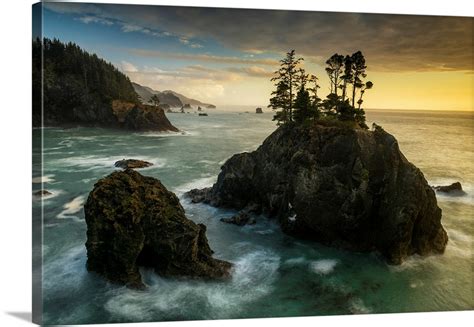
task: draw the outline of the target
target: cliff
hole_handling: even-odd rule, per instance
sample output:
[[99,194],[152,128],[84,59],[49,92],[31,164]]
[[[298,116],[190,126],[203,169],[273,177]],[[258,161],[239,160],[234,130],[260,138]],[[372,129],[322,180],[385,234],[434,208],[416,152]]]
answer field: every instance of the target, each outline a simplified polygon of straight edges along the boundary
[[212,205],[234,208],[246,213],[249,207],[258,206],[265,213],[278,219],[284,231],[297,237],[307,238],[329,245],[355,251],[378,251],[392,264],[399,264],[408,256],[415,254],[425,255],[444,252],[448,237],[441,224],[441,211],[437,204],[434,192],[427,183],[421,171],[408,161],[400,151],[396,139],[379,127],[372,131],[357,129],[316,125],[310,127],[283,125],[271,134],[255,152],[235,154],[224,164],[216,182],[212,188],[188,192],[195,203],[203,201]]
[[222,260],[214,259],[206,237],[206,225],[197,224],[186,218],[184,210],[175,194],[169,191],[156,178],[146,177],[131,169],[115,172],[97,182],[89,195],[84,207],[87,226],[87,269],[96,273],[115,283],[124,284],[133,288],[144,288],[139,270],[140,266],[153,268],[155,272],[163,276],[170,276],[212,279],[221,279],[229,276],[231,264]]
[[[52,40],[46,38],[42,40],[38,39],[33,41],[33,126],[37,127],[48,126],[91,126],[115,128],[126,128],[138,130],[173,131],[177,130],[168,120],[161,109],[157,110],[150,106],[145,106],[140,104],[136,93],[128,77],[111,64],[93,54],[89,54],[74,43],[63,43],[56,39]],[[125,120],[123,115],[119,116],[115,107],[117,103],[127,104],[131,113]]]

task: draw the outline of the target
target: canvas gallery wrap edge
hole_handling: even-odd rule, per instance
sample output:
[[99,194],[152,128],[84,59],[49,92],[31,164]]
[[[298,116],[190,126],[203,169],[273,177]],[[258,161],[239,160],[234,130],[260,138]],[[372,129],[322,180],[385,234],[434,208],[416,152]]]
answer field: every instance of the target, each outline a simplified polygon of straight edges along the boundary
[[78,3],[40,3],[33,5],[33,320],[40,324],[77,324],[308,316],[469,310],[473,308],[472,259],[474,172],[472,168],[473,115],[472,100],[472,18],[349,13]]

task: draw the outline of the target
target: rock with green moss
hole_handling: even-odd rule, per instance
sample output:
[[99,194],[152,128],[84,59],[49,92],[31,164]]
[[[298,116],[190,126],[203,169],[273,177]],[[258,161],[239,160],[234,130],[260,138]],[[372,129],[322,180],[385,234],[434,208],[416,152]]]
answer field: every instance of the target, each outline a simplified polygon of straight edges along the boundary
[[186,218],[184,210],[175,194],[169,191],[156,178],[146,177],[131,169],[117,171],[98,181],[89,195],[85,207],[85,217],[87,225],[87,269],[100,275],[112,282],[126,285],[133,288],[144,288],[139,270],[140,266],[153,268],[158,275],[211,279],[220,279],[229,277],[231,264],[212,257],[213,252],[209,246],[206,236],[206,227],[202,224],[197,224]]
[[255,152],[236,154],[224,164],[216,182],[212,188],[188,192],[193,201],[241,210],[251,203],[256,203],[270,216],[278,219],[284,231],[295,236],[314,240],[329,245],[355,251],[379,251],[390,263],[399,264],[408,256],[415,254],[426,255],[436,253],[443,253],[448,239],[446,232],[441,224],[441,210],[438,206],[434,192],[428,184],[421,171],[407,160],[400,150],[396,139],[378,126],[372,131],[337,125],[298,126],[293,124],[280,126]]

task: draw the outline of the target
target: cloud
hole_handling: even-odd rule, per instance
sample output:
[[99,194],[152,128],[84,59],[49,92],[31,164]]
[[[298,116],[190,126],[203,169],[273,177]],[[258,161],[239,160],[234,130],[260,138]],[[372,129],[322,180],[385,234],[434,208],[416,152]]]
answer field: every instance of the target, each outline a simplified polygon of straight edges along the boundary
[[274,71],[265,70],[264,68],[257,66],[252,66],[250,67],[234,67],[228,68],[228,71],[244,74],[251,77],[257,77],[270,78],[274,75]]
[[131,80],[142,85],[148,86],[157,90],[171,89],[178,92],[186,94],[188,96],[198,98],[203,101],[212,102],[225,97],[225,84],[236,80],[240,78],[240,75],[222,70],[218,70],[196,65],[187,66],[176,70],[165,70],[154,67],[144,67],[140,69],[127,62],[121,62],[122,70],[129,76]]
[[127,33],[129,32],[133,32],[142,31],[145,29],[142,27],[137,25],[131,24],[123,24],[121,28],[122,31]]
[[278,61],[274,59],[264,58],[253,58],[239,57],[221,56],[206,54],[171,53],[155,50],[141,49],[127,49],[132,54],[144,57],[155,57],[168,58],[180,60],[192,61],[211,62],[216,63],[239,64],[248,64],[252,65],[254,64],[276,66],[274,65],[278,65]]
[[79,18],[77,19],[80,21],[86,24],[92,23],[96,23],[110,26],[114,24],[112,21],[102,18],[94,16],[87,15]]
[[346,54],[361,50],[366,56],[370,70],[387,71],[472,71],[473,17],[452,17],[368,14],[297,11],[175,7],[151,6],[135,6],[95,4],[51,3],[47,6],[61,12],[93,15],[105,19],[115,19],[153,30],[167,30],[187,39],[211,38],[228,47],[254,54],[265,52],[283,53],[295,48],[300,55],[327,58],[335,52]]
[[121,67],[122,71],[126,73],[132,72],[138,72],[138,68],[132,64],[126,61],[121,61]]

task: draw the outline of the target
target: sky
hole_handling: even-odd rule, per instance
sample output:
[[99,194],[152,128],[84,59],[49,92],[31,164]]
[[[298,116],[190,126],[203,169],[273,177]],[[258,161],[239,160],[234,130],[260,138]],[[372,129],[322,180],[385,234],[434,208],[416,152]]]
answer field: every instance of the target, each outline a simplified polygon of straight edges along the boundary
[[43,37],[57,38],[64,42],[73,41],[89,52],[94,53],[115,65],[135,82],[161,91],[170,89],[200,100],[218,105],[245,105],[266,106],[274,86],[270,79],[287,51],[295,48],[297,55],[305,58],[303,65],[307,72],[318,76],[321,85],[320,96],[329,93],[329,81],[324,69],[326,59],[335,53],[346,55],[360,50],[365,56],[368,68],[366,80],[374,82],[374,87],[365,94],[364,103],[365,108],[436,110],[474,110],[473,17],[453,17],[288,11],[205,8],[74,3],[44,3],[43,8]]

